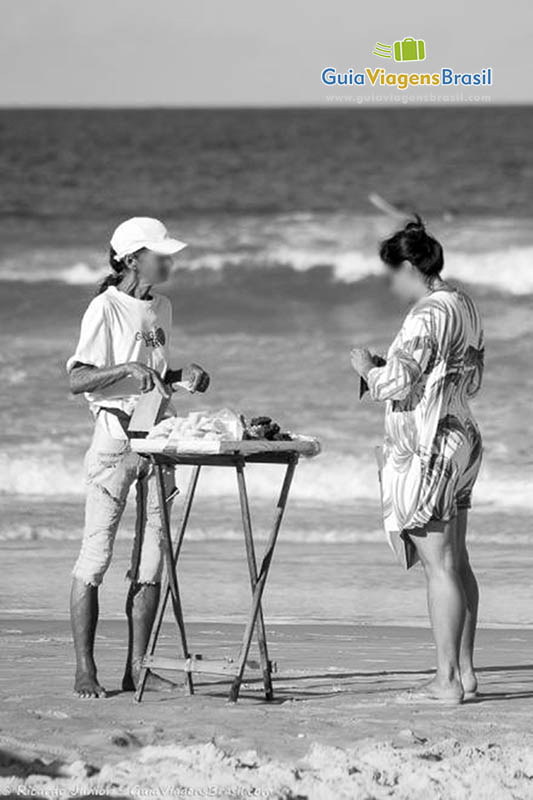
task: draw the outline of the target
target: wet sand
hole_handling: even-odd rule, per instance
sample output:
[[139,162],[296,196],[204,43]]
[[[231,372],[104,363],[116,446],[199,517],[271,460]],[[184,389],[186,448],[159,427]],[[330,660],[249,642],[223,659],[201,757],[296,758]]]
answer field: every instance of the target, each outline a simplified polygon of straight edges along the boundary
[[[103,620],[98,630],[97,653],[101,681],[110,694],[103,700],[78,700],[72,693],[73,656],[67,622],[8,618],[0,623],[1,794],[19,796],[168,796],[234,796],[365,798],[533,798],[533,631],[526,629],[484,629],[479,632],[478,658],[481,696],[457,708],[405,702],[401,693],[429,675],[434,661],[430,630],[412,627],[329,625],[269,625],[270,655],[277,665],[274,703],[264,703],[254,672],[237,705],[226,704],[227,684],[215,679],[198,681],[195,697],[187,696],[181,686],[170,694],[147,693],[141,705],[119,690],[126,634],[124,622]],[[206,622],[189,625],[190,651],[209,657],[237,654],[242,625]],[[166,625],[160,653],[175,655],[176,645],[172,627]]]

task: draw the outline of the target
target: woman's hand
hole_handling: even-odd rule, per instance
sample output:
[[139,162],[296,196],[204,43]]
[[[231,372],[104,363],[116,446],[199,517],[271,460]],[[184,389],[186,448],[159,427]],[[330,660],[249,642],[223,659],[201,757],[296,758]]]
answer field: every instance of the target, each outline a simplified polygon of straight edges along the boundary
[[355,347],[351,351],[350,358],[353,369],[361,376],[366,378],[368,373],[375,365],[370,351],[366,348]]
[[376,353],[372,353],[372,358],[373,366],[376,367],[382,367],[386,365],[387,361],[384,355]]
[[198,392],[202,393],[206,391],[210,383],[210,376],[202,367],[194,363],[182,368],[182,381],[188,383],[191,392]]
[[143,363],[139,362],[130,362],[127,364],[129,376],[138,380],[140,387],[142,393],[148,392],[155,388],[157,388],[161,395],[166,398],[171,397],[171,388],[165,384],[157,371]]

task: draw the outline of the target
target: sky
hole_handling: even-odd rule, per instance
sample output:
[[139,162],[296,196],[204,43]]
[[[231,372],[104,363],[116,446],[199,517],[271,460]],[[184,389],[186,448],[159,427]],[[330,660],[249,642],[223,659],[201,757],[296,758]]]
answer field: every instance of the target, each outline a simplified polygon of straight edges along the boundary
[[[409,71],[435,71],[446,65],[460,72],[474,72],[492,66],[494,85],[485,93],[493,103],[532,102],[533,31],[533,5],[527,0],[490,4],[477,0],[449,0],[445,3],[416,2],[358,2],[354,0],[262,0],[53,0],[0,0],[0,106],[156,106],[255,106],[320,105],[343,102],[379,93],[382,99],[398,102],[398,89],[347,88],[333,89],[321,84],[321,71],[328,66],[341,71],[380,67],[397,72],[405,66],[371,55],[377,41],[388,44],[408,36],[426,40],[427,61],[409,65]],[[435,91],[445,103],[453,92],[469,95],[478,89],[449,90],[442,87]],[[407,94],[416,95],[420,90],[409,89]]]

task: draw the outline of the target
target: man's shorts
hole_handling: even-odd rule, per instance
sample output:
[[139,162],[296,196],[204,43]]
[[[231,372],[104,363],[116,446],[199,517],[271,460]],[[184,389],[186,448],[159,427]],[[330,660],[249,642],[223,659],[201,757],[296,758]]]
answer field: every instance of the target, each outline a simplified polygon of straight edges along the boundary
[[[87,489],[84,532],[80,553],[73,570],[73,576],[90,585],[96,586],[100,585],[111,560],[117,529],[125,507],[128,494],[132,484],[136,483],[137,509],[137,523],[133,544],[129,576],[132,581],[140,583],[160,583],[163,556],[162,543],[162,533],[156,480],[148,461],[131,450],[129,440],[111,438],[97,417],[93,439],[85,457],[85,470]],[[164,469],[165,497],[175,494],[174,469],[169,467]]]

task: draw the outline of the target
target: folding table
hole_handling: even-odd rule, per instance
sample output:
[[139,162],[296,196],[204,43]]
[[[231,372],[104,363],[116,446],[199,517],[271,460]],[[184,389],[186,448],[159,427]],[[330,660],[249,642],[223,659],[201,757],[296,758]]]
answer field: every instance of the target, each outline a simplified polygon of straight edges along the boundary
[[[172,448],[149,438],[131,440],[132,449],[148,458],[152,463],[156,478],[163,536],[164,568],[161,597],[142,667],[140,679],[135,698],[139,703],[142,699],[150,671],[159,669],[184,671],[189,694],[194,694],[193,673],[224,675],[232,679],[228,701],[237,702],[255,629],[257,639],[266,701],[273,699],[272,677],[273,665],[269,658],[262,604],[262,599],[296,467],[301,455],[315,456],[320,448],[315,439],[303,438],[293,441],[272,442],[261,440],[247,440],[236,442],[214,442],[176,443]],[[188,524],[201,470],[205,466],[232,468],[236,471],[243,531],[252,595],[251,604],[237,660],[220,659],[206,660],[190,653],[181,602],[177,569],[182,546]],[[248,494],[245,477],[245,467],[266,464],[285,466],[284,475],[271,529],[259,569],[257,565]],[[173,543],[170,523],[169,498],[165,496],[164,467],[188,464],[193,467],[176,538]],[[181,642],[183,658],[159,657],[155,652],[169,598]],[[206,452],[197,452],[203,445]]]

